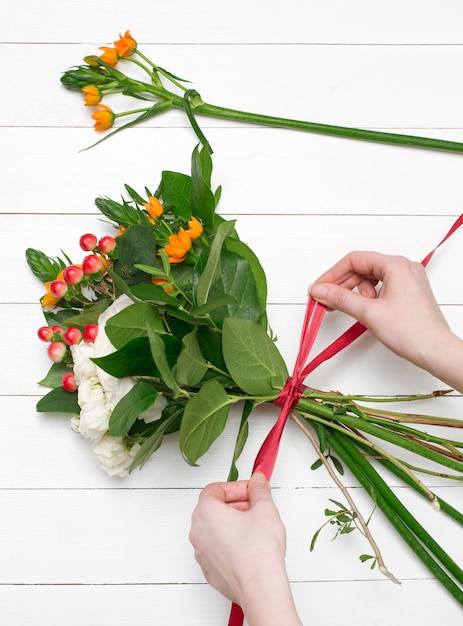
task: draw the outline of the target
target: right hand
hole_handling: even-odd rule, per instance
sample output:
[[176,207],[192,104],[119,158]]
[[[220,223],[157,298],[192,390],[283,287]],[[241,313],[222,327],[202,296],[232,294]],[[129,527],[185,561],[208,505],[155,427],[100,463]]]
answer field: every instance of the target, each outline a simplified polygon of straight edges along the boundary
[[[348,254],[315,281],[310,292],[313,298],[330,308],[347,313],[362,323],[387,347],[400,356],[435,374],[433,362],[435,350],[443,347],[452,333],[434,297],[423,266],[402,256],[391,256],[374,252],[357,252]],[[377,294],[375,287],[379,282],[383,283]],[[355,287],[359,293],[352,292]]]

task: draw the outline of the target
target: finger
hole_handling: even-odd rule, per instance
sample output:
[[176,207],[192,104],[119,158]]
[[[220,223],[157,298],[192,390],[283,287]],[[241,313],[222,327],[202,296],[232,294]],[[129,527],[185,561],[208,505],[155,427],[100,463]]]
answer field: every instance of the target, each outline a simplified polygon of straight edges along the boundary
[[347,286],[346,282],[356,275],[373,280],[383,280],[387,266],[388,256],[377,252],[364,252],[356,251],[348,254],[339,261],[331,268],[319,277],[315,282],[332,283],[340,284]]
[[243,502],[248,500],[248,480],[241,480],[243,481],[212,483],[206,486],[201,492],[199,497],[199,501],[219,501],[224,503]]
[[251,508],[258,502],[262,500],[272,500],[271,492],[269,483],[263,473],[255,472],[249,481],[248,486],[248,495]]
[[350,290],[335,284],[323,283],[313,284],[311,292],[312,297],[329,308],[341,311],[364,323],[364,318],[365,308],[367,304],[369,305],[373,304],[370,297],[366,298]]

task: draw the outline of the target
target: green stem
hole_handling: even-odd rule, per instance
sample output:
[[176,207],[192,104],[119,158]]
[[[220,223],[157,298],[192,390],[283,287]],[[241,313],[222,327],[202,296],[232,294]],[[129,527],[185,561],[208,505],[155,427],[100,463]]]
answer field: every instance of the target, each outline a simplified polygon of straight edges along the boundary
[[[423,563],[439,581],[458,601],[463,607],[463,590],[453,581],[432,556],[433,554],[441,563],[459,582],[463,584],[463,571],[418,522],[387,485],[366,459],[346,437],[341,436],[337,433],[333,433],[329,440],[332,448],[346,465],[400,534]],[[429,553],[425,546],[430,550],[432,554]]]
[[323,124],[252,113],[203,103],[195,107],[195,113],[200,115],[254,124],[290,129],[319,134],[383,143],[413,147],[463,153],[463,143],[437,139],[420,137],[401,134]]
[[459,461],[440,454],[435,451],[421,445],[417,442],[401,436],[384,428],[379,427],[358,417],[354,417],[346,414],[341,415],[337,415],[327,405],[321,413],[322,404],[303,399],[301,399],[296,407],[303,412],[312,413],[343,423],[346,426],[363,431],[371,435],[379,437],[383,440],[408,450],[429,460],[459,472],[463,472],[463,463]]

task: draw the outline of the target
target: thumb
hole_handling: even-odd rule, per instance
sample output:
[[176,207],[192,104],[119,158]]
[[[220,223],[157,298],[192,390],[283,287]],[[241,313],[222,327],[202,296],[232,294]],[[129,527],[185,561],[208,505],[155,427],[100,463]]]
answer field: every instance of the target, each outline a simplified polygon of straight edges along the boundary
[[269,483],[264,474],[260,472],[255,472],[251,477],[248,483],[248,497],[251,508],[258,502],[264,500],[272,500],[271,492]]
[[365,312],[365,305],[373,299],[358,294],[344,287],[330,283],[315,283],[310,290],[310,295],[317,301],[331,309],[338,310],[347,314],[362,322],[362,319]]

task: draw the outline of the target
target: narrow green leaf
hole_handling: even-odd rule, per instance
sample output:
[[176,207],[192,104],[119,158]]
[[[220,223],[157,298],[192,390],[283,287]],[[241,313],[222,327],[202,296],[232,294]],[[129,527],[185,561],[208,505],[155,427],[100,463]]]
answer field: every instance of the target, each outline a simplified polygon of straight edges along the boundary
[[236,221],[221,222],[218,228],[211,247],[207,261],[196,286],[195,295],[198,306],[202,306],[207,302],[210,290],[215,283],[219,278],[221,273],[220,256],[225,239],[233,232]]
[[129,470],[131,472],[138,467],[141,469],[156,450],[161,446],[164,436],[171,426],[178,418],[178,412],[166,418],[161,417],[154,433],[153,433],[145,440],[136,454],[133,460]]
[[176,381],[172,373],[170,365],[166,355],[166,346],[161,336],[155,332],[150,326],[146,326],[152,358],[164,382],[174,393],[174,397],[178,397],[183,393]]
[[234,481],[238,480],[239,475],[236,463],[247,441],[249,429],[248,419],[254,407],[254,402],[247,400],[244,403],[240,425],[234,451],[232,462],[227,480],[230,481]]
[[323,461],[319,458],[311,465],[310,469],[313,470],[315,470],[319,468],[323,465]]
[[212,168],[212,161],[207,149],[199,150],[198,146],[193,150],[191,165],[192,177],[191,200],[191,211],[193,215],[201,220],[205,228],[209,230],[213,228],[216,203],[214,194],[211,189],[210,183]]
[[186,405],[180,429],[180,448],[186,460],[191,464],[195,465],[197,460],[208,451],[212,444],[223,431],[227,420],[230,402],[228,396],[220,383],[213,380],[204,384],[196,395]]
[[282,389],[288,376],[285,363],[274,343],[259,324],[245,319],[237,318],[228,318],[224,321],[222,341],[223,354],[227,368],[236,384],[244,391],[251,395],[272,395]]
[[109,422],[109,434],[116,437],[122,436],[128,432],[137,419],[139,415],[151,407],[154,403],[159,394],[150,384],[142,381],[137,381],[134,387],[117,403],[112,412]]

